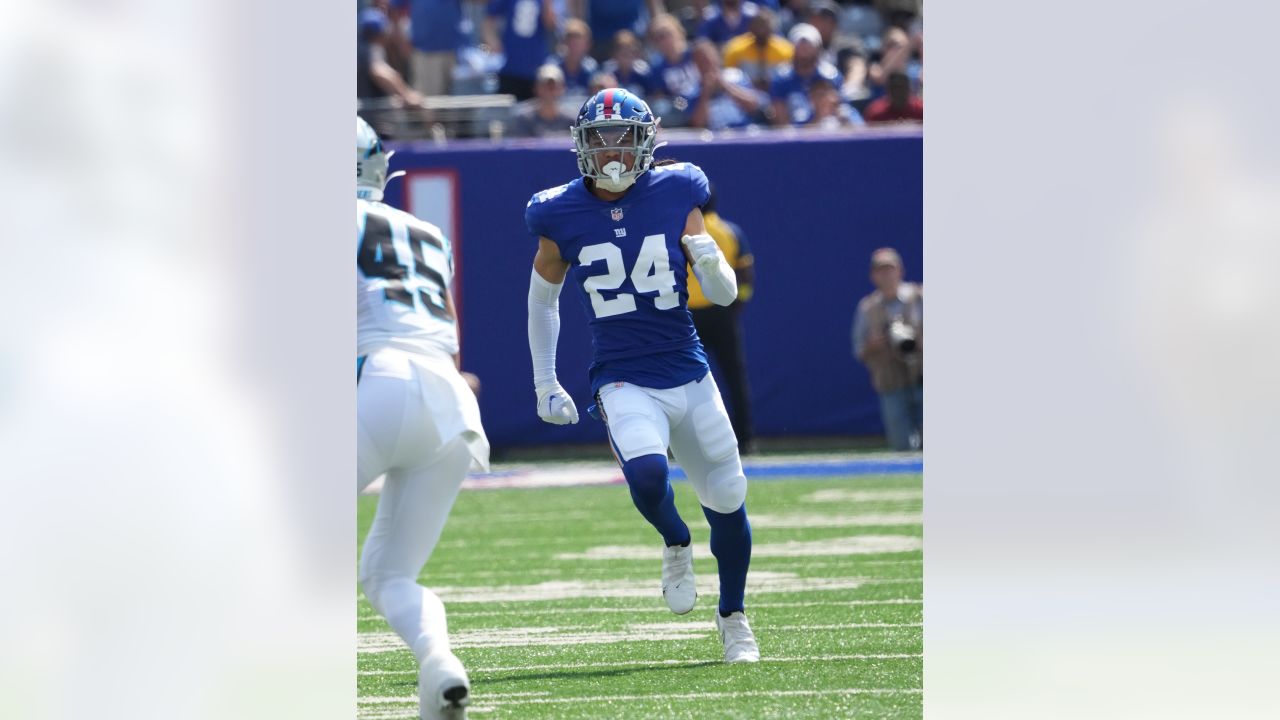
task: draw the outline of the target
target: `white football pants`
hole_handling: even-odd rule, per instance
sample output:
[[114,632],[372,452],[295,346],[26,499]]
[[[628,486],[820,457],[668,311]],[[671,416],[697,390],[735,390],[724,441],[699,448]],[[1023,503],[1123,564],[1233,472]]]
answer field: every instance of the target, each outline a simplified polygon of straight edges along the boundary
[[[377,511],[362,552],[358,582],[373,606],[412,650],[420,663],[432,650],[449,648],[444,606],[435,594],[416,581],[439,539],[468,468],[474,463],[487,468],[487,440],[473,431],[460,433],[455,429],[466,424],[458,416],[478,416],[475,399],[451,363],[447,365],[390,348],[369,354],[358,383],[358,491],[385,473]],[[469,399],[472,406],[464,411],[452,406]],[[460,382],[466,394],[451,391]]]
[[622,382],[605,384],[598,393],[613,448],[621,463],[645,454],[666,455],[668,448],[687,475],[702,505],[720,513],[732,513],[742,506],[746,496],[746,482],[738,452],[737,441],[721,397],[712,375],[708,373],[704,378],[675,388],[653,389]]

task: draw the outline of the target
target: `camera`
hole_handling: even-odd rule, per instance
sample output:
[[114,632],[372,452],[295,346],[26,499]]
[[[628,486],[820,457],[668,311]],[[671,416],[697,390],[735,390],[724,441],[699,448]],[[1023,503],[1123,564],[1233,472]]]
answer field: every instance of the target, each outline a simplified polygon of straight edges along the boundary
[[916,334],[914,327],[898,317],[889,325],[888,336],[891,345],[899,352],[904,354],[916,352],[917,346]]

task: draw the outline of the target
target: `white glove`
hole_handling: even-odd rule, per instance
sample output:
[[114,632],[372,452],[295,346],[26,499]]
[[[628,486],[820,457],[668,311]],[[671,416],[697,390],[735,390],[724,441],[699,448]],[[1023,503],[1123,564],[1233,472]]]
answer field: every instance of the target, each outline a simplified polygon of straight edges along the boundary
[[693,265],[708,269],[718,263],[720,255],[719,249],[713,238],[709,234],[683,235],[682,242],[689,252]]
[[573,400],[560,384],[557,382],[552,385],[545,386],[537,389],[537,414],[544,421],[555,425],[576,424],[580,418]]

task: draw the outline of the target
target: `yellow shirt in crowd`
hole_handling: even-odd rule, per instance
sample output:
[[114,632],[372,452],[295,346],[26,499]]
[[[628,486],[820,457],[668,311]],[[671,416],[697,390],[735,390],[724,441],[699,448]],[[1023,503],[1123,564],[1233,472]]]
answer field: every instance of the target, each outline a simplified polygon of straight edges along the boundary
[[725,45],[723,56],[725,66],[739,68],[753,79],[767,77],[769,72],[777,65],[790,62],[793,56],[794,48],[790,42],[778,35],[771,36],[763,48],[756,44],[756,39],[753,34],[747,33],[730,39]]

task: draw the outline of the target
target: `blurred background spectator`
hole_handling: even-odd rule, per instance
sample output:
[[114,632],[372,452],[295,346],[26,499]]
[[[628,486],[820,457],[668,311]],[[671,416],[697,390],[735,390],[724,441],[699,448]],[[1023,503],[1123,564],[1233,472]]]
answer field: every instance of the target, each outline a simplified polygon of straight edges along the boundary
[[640,37],[645,36],[651,18],[665,13],[664,0],[571,0],[570,10],[574,17],[587,20],[592,35],[600,40],[594,51],[594,56],[597,61],[603,61],[612,55],[612,43],[618,31],[625,29]]
[[669,127],[682,127],[688,124],[691,100],[698,96],[701,74],[693,61],[682,27],[673,16],[664,14],[654,18],[651,27],[651,39],[657,51],[654,68],[655,83],[652,93],[651,105],[656,115],[663,117],[663,125]]
[[870,123],[880,123],[910,121],[923,121],[923,102],[913,94],[910,80],[905,72],[895,72],[890,74],[887,80],[887,94],[869,104],[866,109],[865,120]]
[[810,87],[816,78],[822,77],[837,88],[843,86],[843,78],[835,66],[821,60],[821,36],[814,26],[802,23],[793,27],[789,38],[794,47],[792,63],[783,66],[775,73],[770,90],[773,106],[773,123],[778,126],[806,124],[812,119],[813,111],[809,96]]
[[744,2],[744,0],[720,0],[718,7],[708,7],[705,12],[704,19],[696,31],[696,37],[709,39],[720,47],[732,38],[747,32],[750,19],[757,13],[758,7],[754,2]]
[[599,63],[588,54],[592,45],[592,33],[590,27],[581,20],[574,18],[565,22],[563,40],[557,54],[559,66],[563,72],[566,92],[570,95],[585,97],[588,93],[592,75],[599,70]]
[[768,104],[768,95],[755,88],[743,72],[735,68],[723,68],[718,50],[713,42],[705,37],[694,41],[692,52],[693,62],[700,74],[700,82],[697,96],[690,99],[689,127],[715,130],[744,127],[763,117],[763,109]]
[[738,286],[738,298],[728,306],[716,306],[705,297],[696,276],[690,271],[688,285],[688,306],[699,336],[711,360],[720,371],[725,384],[722,389],[741,454],[753,454],[755,446],[751,410],[750,388],[745,358],[741,317],[743,308],[753,297],[755,275],[754,260],[746,235],[738,225],[718,215],[716,188],[711,184],[709,199],[702,209],[706,229],[724,254],[730,266],[734,268]]
[[849,105],[843,102],[838,89],[832,82],[819,75],[812,82],[809,89],[809,98],[813,113],[806,126],[827,130],[859,126],[864,124],[863,118]]
[[371,7],[361,11],[357,47],[357,95],[358,99],[395,97],[407,105],[420,105],[423,97],[410,87],[402,76],[387,60],[387,45],[389,41],[391,24],[383,10]]
[[638,37],[631,30],[620,30],[615,34],[612,45],[612,57],[603,63],[602,68],[616,79],[616,87],[621,87],[643,98],[648,98],[655,82],[653,71],[645,57],[645,50]]
[[562,108],[560,102],[565,93],[564,73],[557,65],[547,63],[536,72],[535,98],[520,104],[509,126],[509,134],[516,137],[534,137],[557,136],[569,137],[569,129],[574,120],[574,116]]
[[871,280],[876,289],[858,303],[852,334],[854,356],[866,366],[880,400],[882,419],[888,443],[895,451],[923,448],[922,421],[923,372],[922,367],[923,323],[922,287],[903,281],[903,266],[899,254],[891,248],[880,248],[873,253],[871,261]]
[[750,21],[747,32],[732,39],[724,46],[723,60],[726,67],[741,69],[757,89],[768,91],[772,74],[781,66],[791,61],[793,56],[793,46],[788,40],[777,34],[777,22],[775,14],[767,8],[760,8]]
[[[498,76],[498,92],[512,94],[518,101],[533,98],[536,73],[554,48],[554,41],[560,24],[564,18],[563,0],[489,0],[483,26],[484,41],[492,53],[503,55],[505,59]],[[499,22],[502,27],[501,36],[498,31]]]
[[421,95],[444,95],[450,92],[458,50],[463,47],[466,40],[462,30],[462,13],[461,0],[395,0],[399,6],[408,6],[411,25],[411,38],[414,51],[411,62],[412,84]]

